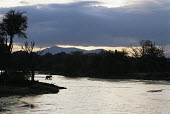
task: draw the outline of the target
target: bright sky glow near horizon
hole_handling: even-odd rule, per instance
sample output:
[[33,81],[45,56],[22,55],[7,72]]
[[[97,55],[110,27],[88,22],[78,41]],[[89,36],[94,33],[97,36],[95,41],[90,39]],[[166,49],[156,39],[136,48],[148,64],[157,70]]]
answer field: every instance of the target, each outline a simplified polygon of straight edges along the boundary
[[[44,4],[53,4],[55,3],[62,4],[75,2],[84,1],[92,1],[90,0],[47,0],[49,1],[45,0],[9,0],[11,1],[7,0],[0,0],[0,7],[7,7],[5,8],[10,7],[22,6],[29,5]],[[95,1],[100,2],[100,4],[93,4],[94,6],[98,6],[113,7],[122,7],[126,5],[132,4],[136,1],[132,0],[92,0]],[[142,1],[143,0],[138,0],[138,2]]]
[[[27,31],[28,36],[28,40],[35,41],[37,46],[35,50],[39,50],[39,46],[43,48],[50,47],[56,45],[63,47],[75,47],[88,50],[92,49],[96,49],[100,48],[110,50],[108,49],[115,50],[113,49],[122,50],[119,48],[129,47],[132,45],[138,45],[139,40],[149,40],[154,41],[158,44],[170,45],[170,38],[169,40],[170,32],[170,0],[47,0],[0,0],[0,21],[5,13],[11,9],[19,10],[21,11],[23,10],[27,12],[26,15],[28,18],[29,27]],[[23,43],[25,41],[15,38],[14,42],[17,44]],[[18,44],[14,50],[20,50],[20,46]]]
[[67,45],[57,45],[58,47],[67,48],[77,48],[87,50],[93,50],[100,49],[104,49],[110,51],[108,50],[112,51],[119,50],[117,51],[122,51],[123,49],[127,49],[125,50],[130,51],[130,47],[108,47],[104,46],[106,47],[100,46],[81,46]]

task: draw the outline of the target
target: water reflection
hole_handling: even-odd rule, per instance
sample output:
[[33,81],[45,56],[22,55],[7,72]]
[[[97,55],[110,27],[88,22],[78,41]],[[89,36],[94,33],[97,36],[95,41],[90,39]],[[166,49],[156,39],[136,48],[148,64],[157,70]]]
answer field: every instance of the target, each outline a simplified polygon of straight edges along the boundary
[[[53,80],[45,80],[45,75],[39,75],[36,79],[40,81],[51,83],[55,83],[61,86],[67,87],[67,90],[62,90],[57,94],[49,94],[41,95],[37,96],[25,97],[19,100],[35,105],[35,108],[31,109],[32,108],[22,109],[15,109],[16,114],[23,114],[21,113],[28,114],[54,114],[58,113],[59,114],[80,114],[78,113],[85,114],[112,114],[116,113],[131,114],[161,114],[159,113],[168,114],[170,111],[170,97],[169,82],[165,82],[159,81],[153,81],[131,80],[109,80],[85,78],[78,78],[74,79],[70,78],[66,78],[62,76],[53,76]],[[147,92],[150,90],[164,90],[160,92]],[[150,84],[147,82],[151,82]]]

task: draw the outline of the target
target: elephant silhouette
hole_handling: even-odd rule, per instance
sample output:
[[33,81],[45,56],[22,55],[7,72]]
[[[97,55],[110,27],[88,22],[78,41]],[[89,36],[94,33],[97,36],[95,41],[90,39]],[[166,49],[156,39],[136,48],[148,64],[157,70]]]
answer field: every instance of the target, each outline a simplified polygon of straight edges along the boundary
[[50,75],[48,76],[46,76],[45,79],[47,80],[51,80],[52,78],[52,76]]

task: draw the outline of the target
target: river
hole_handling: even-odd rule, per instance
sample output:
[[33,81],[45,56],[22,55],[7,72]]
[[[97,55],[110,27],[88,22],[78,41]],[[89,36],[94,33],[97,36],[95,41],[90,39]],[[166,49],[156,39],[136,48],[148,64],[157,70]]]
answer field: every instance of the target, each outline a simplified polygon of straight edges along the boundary
[[[14,114],[170,114],[170,82],[166,81],[162,81],[132,80],[120,80],[108,79],[86,78],[67,78],[63,76],[53,75],[53,80],[45,80],[45,75],[36,75],[36,79],[42,82],[53,83],[57,85],[67,87],[67,89],[61,90],[56,94],[48,94],[24,97],[19,100],[20,103],[7,107],[11,110],[7,113]],[[26,104],[31,104],[35,107],[25,107],[21,105]]]

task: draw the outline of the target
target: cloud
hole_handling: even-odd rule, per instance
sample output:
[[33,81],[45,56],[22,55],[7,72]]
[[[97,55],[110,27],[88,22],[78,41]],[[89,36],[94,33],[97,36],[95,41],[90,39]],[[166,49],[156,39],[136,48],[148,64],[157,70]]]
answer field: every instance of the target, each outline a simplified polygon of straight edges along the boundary
[[20,1],[19,3],[23,4],[23,5],[27,4],[26,5],[30,3],[26,1]]
[[[163,1],[162,3],[157,0],[151,0],[147,1],[140,2],[135,4],[117,8],[109,8],[102,6],[94,6],[94,4],[101,4],[100,2],[92,1],[75,2],[64,4],[46,4],[42,5],[42,4],[30,6],[15,7],[14,9],[27,11],[28,20],[29,24],[29,28],[27,32],[29,40],[34,40],[36,43],[36,45],[44,46],[59,45],[81,45],[86,46],[90,45],[97,46],[129,46],[136,43],[140,40],[146,40],[144,39],[152,40],[159,43],[164,44],[170,44],[169,35],[170,37],[170,16],[169,12],[170,2]],[[0,8],[0,14],[3,14],[9,10],[9,8]],[[15,42],[24,42],[21,40],[15,39]]]
[[161,10],[170,9],[170,1],[164,0],[143,0],[134,2],[136,4],[134,5],[135,4],[131,5],[127,5],[127,6],[123,8],[127,9],[126,12],[130,12],[130,13],[134,12],[138,13],[141,12],[145,13],[149,13]]

